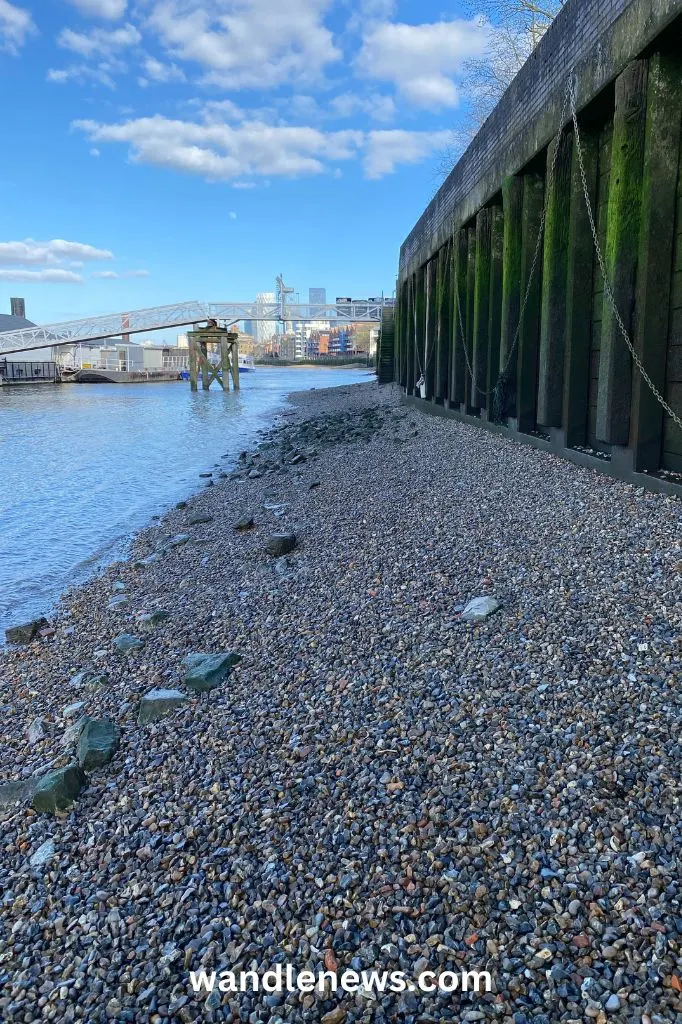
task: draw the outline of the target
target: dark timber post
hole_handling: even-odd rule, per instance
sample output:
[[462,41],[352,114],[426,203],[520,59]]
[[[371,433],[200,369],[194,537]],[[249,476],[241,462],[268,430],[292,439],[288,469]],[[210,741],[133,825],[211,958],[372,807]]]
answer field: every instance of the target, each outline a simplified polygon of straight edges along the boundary
[[475,258],[474,301],[472,339],[472,365],[473,371],[470,404],[473,409],[478,409],[485,404],[485,393],[487,380],[490,283],[491,251],[491,234],[492,212],[490,208],[483,208],[476,216],[475,239],[476,243]]
[[[546,198],[542,285],[540,356],[537,421],[548,428],[562,426],[567,290],[569,218],[571,186],[572,135],[565,133],[550,143],[547,152],[547,174],[548,190]],[[550,188],[549,183],[550,170],[556,158],[555,172]]]
[[416,273],[415,316],[414,376],[415,384],[414,392],[419,398],[421,393],[416,393],[416,383],[424,374],[425,325],[426,304],[425,300],[426,282],[426,267],[419,267]]
[[465,331],[464,343],[469,365],[465,365],[465,393],[462,412],[469,412],[471,408],[472,384],[472,378],[469,366],[473,367],[473,338],[475,299],[476,243],[476,229],[474,225],[467,229],[467,262],[466,285],[466,299],[464,323]]
[[454,243],[454,251],[452,310],[453,337],[452,346],[449,403],[450,407],[457,408],[465,401],[465,382],[466,370],[463,347],[466,340],[462,333],[461,324],[466,329],[466,294],[468,238],[466,229],[461,229],[456,232]]
[[415,290],[416,286],[414,274],[410,274],[409,278],[405,281],[406,293],[406,338],[405,361],[405,390],[407,395],[413,395],[415,382],[414,369],[416,361],[414,351],[416,342],[415,315]]
[[405,389],[407,380],[407,354],[409,325],[408,310],[408,295],[409,283],[406,278],[402,283],[399,294],[401,310],[400,323],[399,373],[399,383]]
[[[647,116],[644,152],[641,225],[633,344],[654,384],[663,392],[665,384],[670,299],[671,295],[676,199],[680,145],[682,98],[682,60],[657,53],[649,61],[647,92]],[[630,445],[633,452],[635,470],[657,471],[660,467],[663,421],[663,410],[639,372],[635,371],[633,381]]]
[[523,176],[524,189],[522,218],[521,293],[524,297],[528,287],[528,299],[520,324],[517,366],[517,429],[522,432],[531,432],[537,425],[536,415],[539,343],[540,309],[542,278],[541,260],[537,262],[532,280],[529,285],[532,263],[541,222],[544,197],[544,176],[537,172],[529,172]]
[[[641,206],[643,156],[646,118],[647,60],[636,60],[629,65],[616,80],[611,173],[609,191],[605,261],[615,303],[628,331],[632,331]],[[631,395],[632,389],[631,358],[612,311],[610,299],[604,292],[596,431],[598,439],[608,444],[627,445],[629,438]]]
[[[523,178],[514,176],[505,179],[502,185],[504,226],[501,341],[500,364],[502,368],[506,365],[519,323],[521,300],[522,213],[523,207]],[[508,367],[508,401],[507,414],[516,416],[517,358],[515,353]]]
[[434,393],[435,347],[436,337],[436,279],[438,260],[437,255],[427,263],[425,270],[425,320],[423,372],[425,385],[425,399],[432,400]]
[[488,393],[485,403],[488,414],[491,410],[491,392],[497,382],[500,369],[501,324],[503,268],[503,251],[504,219],[502,207],[494,205],[491,209],[491,233],[488,340],[487,377],[485,386]]
[[435,389],[434,394],[436,399],[444,402],[448,395],[449,353],[450,349],[450,300],[451,246],[448,241],[439,252],[437,291],[438,298],[437,311],[437,351]]
[[[584,445],[586,440],[589,394],[593,267],[595,262],[594,245],[585,200],[574,139],[572,139],[574,150],[571,168],[566,308],[566,348],[563,421],[565,430],[564,446]],[[580,133],[582,152],[589,198],[592,210],[596,212],[599,136],[599,131],[581,128]]]

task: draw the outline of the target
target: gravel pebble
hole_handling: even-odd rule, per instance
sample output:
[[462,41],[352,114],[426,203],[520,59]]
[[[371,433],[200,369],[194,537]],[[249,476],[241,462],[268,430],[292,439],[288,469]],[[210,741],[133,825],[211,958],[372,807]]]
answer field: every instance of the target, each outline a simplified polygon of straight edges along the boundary
[[[276,427],[221,480],[137,535],[130,557],[64,597],[52,636],[0,654],[0,697],[4,709],[0,785],[70,763],[57,730],[25,742],[32,720],[55,721],[74,676],[107,678],[88,694],[88,714],[117,723],[121,741],[114,761],[92,772],[72,808],[51,818],[1,800],[0,1019],[11,1021],[245,1022],[498,1021],[502,1024],[552,1024],[587,1019],[682,1024],[681,797],[682,505],[471,426],[400,408],[397,390],[370,384],[294,396]],[[443,997],[418,993],[294,994],[266,1002],[264,993],[192,994],[189,969],[266,969],[279,962],[314,971],[335,962],[339,969],[488,969],[495,991]],[[125,584],[130,621],[160,605],[172,613],[122,657],[113,651],[121,620],[107,609],[117,579]],[[242,656],[222,686],[206,694],[185,691],[183,659],[196,650]],[[282,573],[263,549],[271,533],[295,533],[301,544]],[[172,714],[138,726],[139,702],[151,690],[172,691]],[[464,624],[461,613],[472,596],[493,598],[501,607],[480,622]],[[214,519],[176,547],[163,546],[197,513]],[[26,867],[49,837],[56,853],[38,873]],[[251,530],[234,530],[247,509],[261,509]]]

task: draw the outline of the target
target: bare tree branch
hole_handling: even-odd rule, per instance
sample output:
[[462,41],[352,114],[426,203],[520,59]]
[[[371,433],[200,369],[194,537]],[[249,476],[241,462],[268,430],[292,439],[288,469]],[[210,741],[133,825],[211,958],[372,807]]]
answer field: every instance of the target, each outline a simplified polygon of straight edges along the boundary
[[528,58],[563,5],[565,0],[479,0],[475,8],[489,28],[489,46],[486,58],[468,61],[465,66],[465,73],[460,89],[468,102],[468,118],[463,127],[452,131],[452,139],[440,154],[435,172],[435,190],[450,172],[460,155],[487,118],[517,73]]

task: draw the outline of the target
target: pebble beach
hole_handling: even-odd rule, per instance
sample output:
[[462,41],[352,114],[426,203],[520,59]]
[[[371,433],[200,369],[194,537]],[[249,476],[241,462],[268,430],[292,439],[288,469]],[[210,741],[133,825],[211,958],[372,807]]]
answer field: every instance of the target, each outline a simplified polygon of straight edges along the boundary
[[[682,1024],[682,504],[453,420],[430,417],[401,405],[398,389],[373,383],[296,394],[258,448],[217,466],[193,497],[138,534],[129,557],[66,595],[43,637],[0,652],[0,1019],[4,1021],[174,1022],[441,1022]],[[278,962],[303,970],[488,970],[493,991],[460,993],[193,993],[189,970],[267,969]],[[110,721],[118,739],[111,760],[90,770],[71,808],[47,814],[31,806],[37,779],[74,763],[84,718]],[[188,654],[235,654],[221,683],[199,693],[186,687]],[[151,690],[181,694],[165,715],[140,725],[140,705]],[[278,558],[272,535],[296,537]],[[469,602],[481,597],[486,613],[467,616]]]

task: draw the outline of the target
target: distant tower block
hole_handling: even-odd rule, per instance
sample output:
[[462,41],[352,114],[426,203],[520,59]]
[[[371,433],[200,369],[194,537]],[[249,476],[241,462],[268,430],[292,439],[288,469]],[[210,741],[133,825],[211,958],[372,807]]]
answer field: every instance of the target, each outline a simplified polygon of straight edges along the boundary
[[[198,391],[198,377],[201,372],[203,390],[209,390],[212,381],[216,380],[224,390],[229,390],[229,381],[231,376],[234,390],[239,391],[238,332],[218,327],[216,320],[210,320],[205,327],[187,332],[189,352],[190,382],[192,391]],[[220,352],[220,360],[217,364],[210,361],[209,354],[211,350]]]
[[25,311],[25,299],[18,297],[10,297],[11,313],[13,316],[20,317],[25,319],[26,314]]

